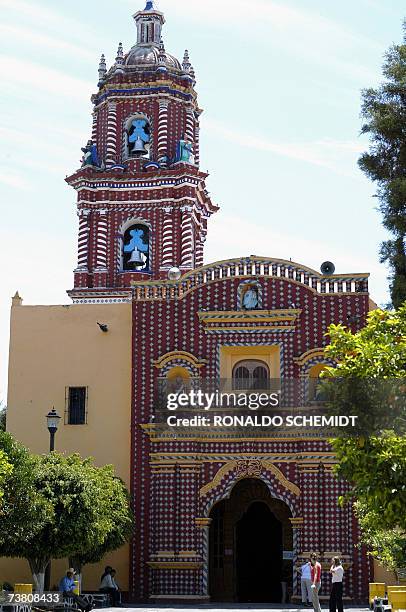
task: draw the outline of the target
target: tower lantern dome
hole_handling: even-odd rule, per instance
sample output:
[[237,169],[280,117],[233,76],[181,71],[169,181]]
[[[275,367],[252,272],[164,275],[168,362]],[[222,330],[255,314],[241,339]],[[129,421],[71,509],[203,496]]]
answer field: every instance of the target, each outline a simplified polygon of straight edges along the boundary
[[161,38],[162,27],[165,22],[164,14],[157,10],[156,10],[152,1],[148,1],[144,10],[138,12],[133,15],[137,28],[137,44],[154,44],[158,46]]
[[[162,66],[163,62],[163,55],[165,55],[165,65],[172,69],[181,72],[182,68],[180,62],[173,56],[166,52],[162,54],[162,28],[165,23],[165,19],[163,13],[156,9],[153,1],[148,1],[144,9],[135,13],[133,16],[137,29],[137,40],[136,45],[131,48],[126,58],[125,64],[129,67],[156,66]],[[161,59],[160,56],[160,46],[161,48]]]

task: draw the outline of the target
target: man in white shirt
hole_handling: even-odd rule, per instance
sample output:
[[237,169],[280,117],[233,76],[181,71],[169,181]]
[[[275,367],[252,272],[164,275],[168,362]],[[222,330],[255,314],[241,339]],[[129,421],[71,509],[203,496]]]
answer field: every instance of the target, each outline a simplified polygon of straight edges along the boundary
[[304,607],[312,607],[312,595],[311,586],[312,582],[311,577],[311,569],[310,560],[301,566],[301,591],[302,603]]

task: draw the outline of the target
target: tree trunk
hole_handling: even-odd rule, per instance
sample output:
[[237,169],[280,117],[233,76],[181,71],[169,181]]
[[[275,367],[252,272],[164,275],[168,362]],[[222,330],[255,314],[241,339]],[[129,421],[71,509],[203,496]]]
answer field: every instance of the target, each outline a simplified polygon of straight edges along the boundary
[[44,586],[45,570],[50,560],[51,559],[47,559],[29,558],[28,560],[33,578],[34,588],[37,593],[42,594],[44,590]]

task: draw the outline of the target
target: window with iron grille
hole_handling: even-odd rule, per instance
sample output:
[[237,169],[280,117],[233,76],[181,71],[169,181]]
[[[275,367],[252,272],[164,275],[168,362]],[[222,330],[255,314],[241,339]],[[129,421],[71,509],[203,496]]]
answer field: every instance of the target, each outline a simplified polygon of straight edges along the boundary
[[87,387],[68,387],[66,390],[66,400],[65,423],[73,425],[81,425],[87,423]]
[[246,360],[238,362],[234,367],[233,372],[233,390],[265,390],[269,388],[269,371],[268,367],[264,362],[257,360]]

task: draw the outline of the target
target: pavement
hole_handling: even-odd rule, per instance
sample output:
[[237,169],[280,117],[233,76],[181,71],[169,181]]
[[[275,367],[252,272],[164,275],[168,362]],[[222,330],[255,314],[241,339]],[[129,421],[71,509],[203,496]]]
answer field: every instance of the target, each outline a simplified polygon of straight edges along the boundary
[[[211,612],[222,612],[225,610],[248,610],[251,612],[263,612],[264,610],[273,611],[283,610],[285,612],[312,612],[312,608],[306,608],[296,607],[291,604],[231,604],[225,603],[220,605],[215,603],[209,603],[205,604],[191,604],[191,606],[167,604],[169,605],[139,604],[125,604],[129,607],[111,608],[104,608],[103,612],[133,611],[138,609],[138,612],[192,612],[195,610],[208,610]],[[344,606],[344,612],[365,612],[369,611],[369,607]],[[328,612],[328,607],[322,605],[322,612]]]

